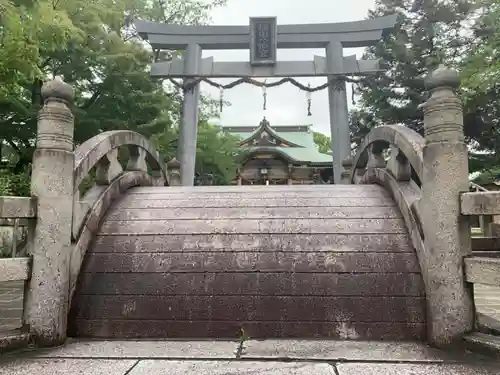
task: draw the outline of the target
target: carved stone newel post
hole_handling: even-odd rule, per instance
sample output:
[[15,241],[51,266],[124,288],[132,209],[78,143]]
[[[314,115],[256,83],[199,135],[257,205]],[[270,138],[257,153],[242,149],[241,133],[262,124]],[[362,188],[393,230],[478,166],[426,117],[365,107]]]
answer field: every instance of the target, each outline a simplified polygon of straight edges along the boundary
[[460,215],[459,198],[460,193],[469,191],[468,176],[468,151],[464,141],[462,104],[455,92],[460,83],[458,74],[454,71],[441,66],[426,79],[426,86],[431,94],[430,98],[424,105],[424,127],[426,144],[423,151],[424,166],[421,199],[422,221],[425,237],[427,279],[427,304],[429,311],[429,342],[439,346],[450,344],[459,339],[462,334],[473,329],[473,304],[471,288],[465,283],[463,269],[463,257],[471,253],[469,228],[466,218]]
[[241,171],[238,167],[237,172],[237,185],[240,186],[242,185],[242,180]]
[[346,157],[342,162],[343,172],[342,170],[340,184],[350,184],[350,177],[353,167],[353,161],[351,157]]
[[33,257],[32,274],[27,293],[25,312],[25,320],[39,345],[49,346],[62,344],[66,338],[69,291],[69,268],[73,210],[73,180],[74,159],[73,148],[74,118],[68,106],[73,98],[73,88],[58,78],[46,83],[42,86],[43,108],[39,111],[36,147],[33,157],[31,184],[31,193],[37,200],[37,222],[30,250]]
[[172,160],[167,163],[168,178],[168,182],[169,186],[180,186],[181,184],[181,163],[174,157]]

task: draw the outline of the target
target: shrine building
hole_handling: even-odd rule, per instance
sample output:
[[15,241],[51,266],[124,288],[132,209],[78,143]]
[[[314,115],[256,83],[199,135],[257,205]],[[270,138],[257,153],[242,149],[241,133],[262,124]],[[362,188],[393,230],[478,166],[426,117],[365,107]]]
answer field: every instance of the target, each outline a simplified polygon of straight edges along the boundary
[[243,160],[233,181],[234,185],[268,185],[319,184],[330,183],[333,179],[332,155],[320,153],[317,148],[313,138],[313,132],[310,125],[290,126],[273,126],[264,118],[258,126],[223,126],[222,130],[241,139],[240,146],[247,149]]

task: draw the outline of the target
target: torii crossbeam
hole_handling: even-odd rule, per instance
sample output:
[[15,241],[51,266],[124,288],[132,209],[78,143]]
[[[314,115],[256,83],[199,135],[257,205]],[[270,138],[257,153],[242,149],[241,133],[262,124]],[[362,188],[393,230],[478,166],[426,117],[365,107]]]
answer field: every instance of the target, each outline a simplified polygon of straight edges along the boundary
[[[148,40],[154,49],[185,50],[183,58],[167,62],[157,62],[153,64],[151,73],[152,77],[181,78],[189,81],[195,78],[268,77],[289,77],[324,76],[333,79],[350,75],[362,75],[373,74],[379,70],[378,62],[373,60],[357,60],[355,56],[343,56],[343,48],[371,46],[381,40],[384,33],[390,31],[396,24],[396,14],[362,21],[320,24],[278,25],[276,17],[251,17],[249,26],[194,26],[162,24],[136,20],[135,25],[141,37]],[[340,184],[342,171],[342,161],[350,155],[351,147],[348,116],[348,111],[345,80],[337,79],[329,89],[330,122],[333,156],[334,182]],[[183,113],[178,154],[181,165],[182,184],[190,186],[194,184],[199,92],[199,84],[195,89],[184,93]],[[201,59],[202,49],[250,49],[250,62],[216,62],[211,58]],[[313,61],[277,61],[277,48],[326,48],[326,57],[315,56]]]
[[200,71],[195,75],[186,72],[183,58],[167,62],[157,62],[153,64],[151,71],[151,76],[162,78],[229,78],[252,77],[303,77],[324,76],[326,77],[334,75],[351,76],[372,74],[379,71],[379,65],[378,61],[372,60],[357,60],[355,55],[343,57],[341,69],[334,71],[329,71],[327,65],[326,58],[321,56],[314,56],[314,61],[287,61],[277,62],[272,66],[254,66],[249,62],[215,62],[213,57],[204,58],[201,62]]

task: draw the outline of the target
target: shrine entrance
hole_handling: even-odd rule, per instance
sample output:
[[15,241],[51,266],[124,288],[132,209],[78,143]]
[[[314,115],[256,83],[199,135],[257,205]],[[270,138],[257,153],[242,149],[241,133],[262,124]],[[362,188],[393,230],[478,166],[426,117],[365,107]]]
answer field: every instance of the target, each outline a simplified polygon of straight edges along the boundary
[[[184,95],[179,136],[178,156],[181,166],[181,183],[185,186],[192,186],[194,182],[198,119],[198,107],[200,91],[200,82],[205,82],[222,90],[231,88],[243,83],[248,83],[265,88],[290,83],[309,93],[328,88],[332,151],[333,183],[341,183],[342,161],[351,156],[351,146],[346,88],[346,82],[359,82],[352,77],[369,75],[379,71],[378,60],[357,60],[356,56],[343,56],[343,49],[369,46],[378,42],[385,32],[395,27],[397,15],[391,15],[362,21],[322,24],[277,25],[277,17],[250,17],[250,26],[194,26],[165,24],[142,21],[135,21],[136,29],[141,37],[148,40],[152,48],[167,50],[184,50],[183,57],[167,61],[157,61],[152,65],[151,74],[153,78],[166,78],[183,90]],[[277,61],[277,48],[325,48],[325,57],[316,55],[312,61]],[[213,57],[202,58],[202,49],[208,50],[233,49],[250,49],[250,62],[215,62]],[[313,88],[304,85],[290,77],[317,77],[322,76],[327,78],[326,84]],[[283,77],[280,81],[270,84],[254,80],[258,77]],[[239,78],[228,85],[220,85],[209,78]],[[176,78],[182,78],[182,83],[175,81]]]
[[287,185],[287,181],[286,179],[278,180],[270,180],[266,178],[263,178],[253,181],[242,179],[242,184],[240,185],[262,185],[266,186],[275,185]]

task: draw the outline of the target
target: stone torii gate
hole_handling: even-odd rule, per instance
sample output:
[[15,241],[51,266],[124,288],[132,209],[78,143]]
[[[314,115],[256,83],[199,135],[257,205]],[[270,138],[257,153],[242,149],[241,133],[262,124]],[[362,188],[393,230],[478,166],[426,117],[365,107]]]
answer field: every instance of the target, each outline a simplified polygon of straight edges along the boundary
[[[331,135],[333,156],[334,183],[340,183],[343,169],[342,161],[351,155],[351,149],[345,76],[366,75],[379,71],[378,60],[357,60],[355,56],[343,56],[343,48],[363,47],[375,44],[382,38],[383,33],[393,28],[396,22],[396,14],[362,21],[321,24],[277,25],[277,17],[250,17],[250,26],[191,26],[155,23],[136,20],[135,25],[140,36],[148,40],[154,49],[177,50],[184,50],[183,59],[178,58],[168,62],[157,62],[152,65],[151,76],[161,78],[182,78],[184,87],[191,85],[190,89],[185,89],[180,130],[178,155],[181,165],[182,186],[192,186],[194,180],[197,137],[199,90],[199,80],[204,78],[259,77],[291,77],[324,76],[332,83],[328,86]],[[277,61],[277,48],[326,48],[326,57],[315,56],[313,61]],[[202,59],[202,49],[214,50],[225,49],[250,49],[250,62],[214,62],[213,57]]]

